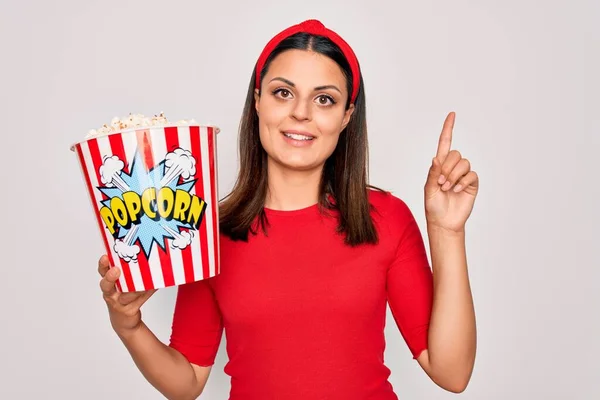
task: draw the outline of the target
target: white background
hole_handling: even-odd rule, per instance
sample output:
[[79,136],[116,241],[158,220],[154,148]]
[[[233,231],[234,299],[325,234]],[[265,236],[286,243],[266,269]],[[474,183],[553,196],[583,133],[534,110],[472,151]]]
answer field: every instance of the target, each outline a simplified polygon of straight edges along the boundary
[[[600,31],[599,1],[362,1],[114,1],[2,1],[0,15],[0,62],[1,164],[2,255],[0,399],[160,399],[160,395],[146,382],[111,329],[98,285],[96,259],[104,252],[75,155],[68,148],[91,129],[131,112],[149,115],[164,111],[170,119],[192,118],[221,126],[218,149],[221,197],[231,188],[237,169],[236,134],[252,67],[266,42],[281,29],[309,18],[318,18],[349,41],[361,61],[366,87],[371,154],[371,182],[406,200],[424,229],[422,188],[444,118],[449,111],[457,111],[453,147],[461,151],[481,177],[481,190],[467,228],[468,259],[478,322],[478,353],[472,381],[461,399],[600,399],[599,324],[600,283],[598,191]],[[388,313],[386,362],[392,371],[391,382],[401,399],[449,399],[455,397],[432,384],[411,356]],[[168,339],[176,289],[161,289],[143,309],[144,320],[163,341]],[[203,398],[227,399],[230,378],[222,372],[226,359],[225,338]]]

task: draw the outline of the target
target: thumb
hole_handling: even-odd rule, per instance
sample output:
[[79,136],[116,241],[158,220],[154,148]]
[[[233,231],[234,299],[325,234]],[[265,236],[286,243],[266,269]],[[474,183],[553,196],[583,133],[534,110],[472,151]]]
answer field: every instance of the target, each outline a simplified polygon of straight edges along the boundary
[[439,188],[438,180],[441,174],[442,170],[441,164],[437,157],[432,158],[432,163],[429,170],[425,187],[426,190],[435,190]]

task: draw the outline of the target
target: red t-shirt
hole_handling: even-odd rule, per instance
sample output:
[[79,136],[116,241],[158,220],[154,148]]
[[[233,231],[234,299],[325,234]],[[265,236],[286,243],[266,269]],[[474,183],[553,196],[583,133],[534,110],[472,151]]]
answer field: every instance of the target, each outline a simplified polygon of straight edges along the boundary
[[344,244],[342,236],[336,233],[337,220],[320,214],[316,205],[296,211],[266,210],[269,222],[268,234],[250,235],[248,243],[221,236],[221,273],[212,279],[179,286],[175,307],[170,346],[181,352],[191,363],[206,367],[214,363],[224,328],[229,361],[223,371],[231,377],[230,400],[319,400],[389,400],[398,399],[388,379],[390,371],[384,364],[386,305],[388,301],[397,326],[415,359],[427,346],[427,336],[433,297],[433,280],[422,236],[411,212],[404,202],[391,194],[371,190],[370,201],[375,208],[372,214],[381,241],[376,245],[363,245],[353,248]]

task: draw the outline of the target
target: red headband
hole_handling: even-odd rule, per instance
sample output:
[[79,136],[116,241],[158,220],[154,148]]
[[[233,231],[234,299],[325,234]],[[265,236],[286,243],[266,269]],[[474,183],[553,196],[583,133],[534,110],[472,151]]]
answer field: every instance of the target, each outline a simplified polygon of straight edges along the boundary
[[260,73],[267,59],[271,53],[277,46],[282,41],[288,37],[300,32],[327,37],[329,39],[340,48],[349,64],[352,72],[353,90],[351,97],[351,102],[355,102],[358,91],[360,80],[360,72],[357,57],[349,45],[336,33],[328,29],[318,20],[311,19],[290,27],[284,30],[271,39],[264,48],[258,60],[256,68],[256,88],[260,88]]

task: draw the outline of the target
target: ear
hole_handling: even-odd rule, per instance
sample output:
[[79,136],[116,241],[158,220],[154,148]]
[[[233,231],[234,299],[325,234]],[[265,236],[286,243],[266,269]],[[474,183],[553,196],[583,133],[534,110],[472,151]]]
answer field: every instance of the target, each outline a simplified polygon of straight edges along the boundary
[[259,113],[259,102],[260,98],[259,89],[255,89],[254,93],[255,107],[257,114]]
[[353,113],[355,109],[355,108],[354,104],[350,104],[349,108],[345,112],[344,118],[342,124],[342,130],[344,130],[348,124]]

